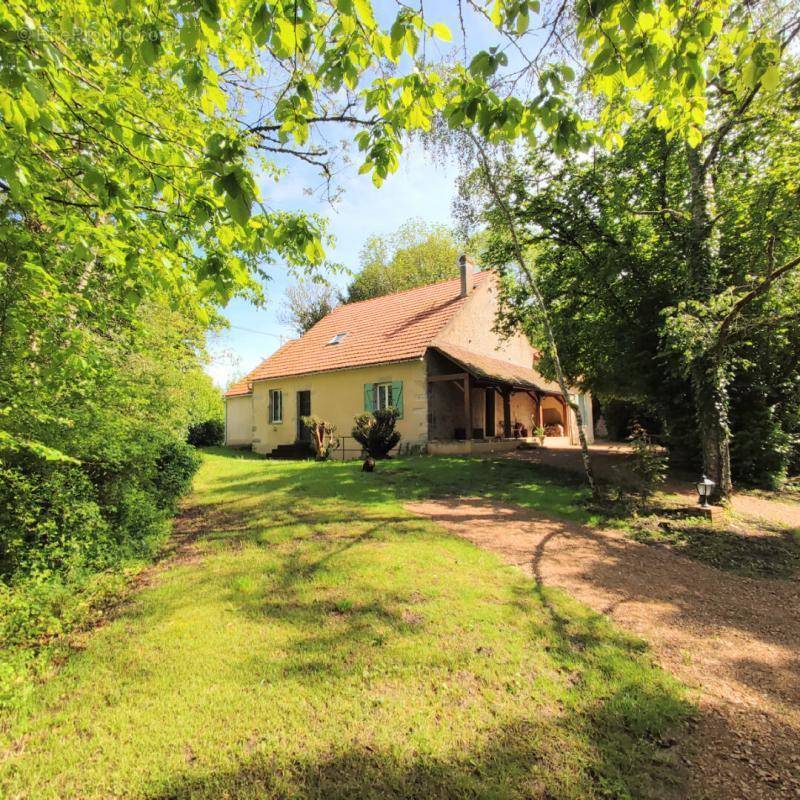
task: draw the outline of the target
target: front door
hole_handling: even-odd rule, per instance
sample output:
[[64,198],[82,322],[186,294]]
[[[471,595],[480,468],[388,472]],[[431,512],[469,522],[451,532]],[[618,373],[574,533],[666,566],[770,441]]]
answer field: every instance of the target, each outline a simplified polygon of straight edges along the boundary
[[311,435],[309,430],[301,421],[303,416],[310,416],[311,412],[311,395],[310,391],[306,390],[297,392],[297,441],[309,444],[311,443]]

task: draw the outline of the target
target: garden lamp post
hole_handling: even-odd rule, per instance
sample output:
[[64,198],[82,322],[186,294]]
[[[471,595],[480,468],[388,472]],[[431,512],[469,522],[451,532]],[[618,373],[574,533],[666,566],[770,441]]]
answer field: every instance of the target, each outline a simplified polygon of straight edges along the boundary
[[707,476],[703,475],[701,479],[696,485],[699,497],[699,504],[703,507],[708,507],[708,498],[710,497],[714,487],[716,485],[714,481],[710,480]]

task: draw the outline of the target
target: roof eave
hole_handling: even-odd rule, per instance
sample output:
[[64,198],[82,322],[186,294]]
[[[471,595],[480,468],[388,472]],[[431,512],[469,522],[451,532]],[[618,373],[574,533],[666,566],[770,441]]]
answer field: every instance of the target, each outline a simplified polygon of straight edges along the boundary
[[544,395],[561,396],[561,392],[548,389],[540,386],[534,382],[518,382],[497,376],[492,376],[477,370],[477,368],[451,354],[445,349],[433,343],[429,348],[435,350],[445,357],[456,363],[473,376],[476,380],[485,382],[502,384],[510,388],[522,391],[530,391],[532,390]]
[[314,370],[306,372],[294,373],[290,373],[274,376],[253,378],[251,383],[256,383],[302,377],[339,372],[350,371],[384,365],[422,361],[424,354],[405,358],[378,361],[355,365],[349,365],[320,370]]

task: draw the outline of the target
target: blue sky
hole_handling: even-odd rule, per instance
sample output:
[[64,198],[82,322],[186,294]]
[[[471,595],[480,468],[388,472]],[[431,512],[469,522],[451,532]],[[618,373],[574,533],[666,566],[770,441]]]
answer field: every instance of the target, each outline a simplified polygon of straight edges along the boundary
[[[368,235],[391,233],[409,218],[419,217],[431,222],[449,224],[457,174],[456,166],[438,164],[416,143],[407,147],[398,172],[387,180],[380,189],[376,189],[368,175],[357,175],[357,165],[348,168],[338,179],[344,192],[333,207],[321,194],[307,195],[304,189],[318,185],[320,180],[312,170],[289,164],[290,172],[277,184],[264,184],[262,191],[272,207],[321,213],[328,217],[330,230],[336,243],[328,249],[329,259],[355,271],[358,267],[360,250]],[[224,387],[231,378],[251,370],[264,358],[276,350],[283,340],[292,336],[291,330],[279,322],[276,315],[286,287],[295,280],[279,263],[269,268],[271,278],[267,285],[267,306],[259,309],[245,300],[233,300],[223,312],[232,325],[229,329],[208,339],[212,360],[207,370],[218,385]],[[348,275],[330,275],[331,284],[345,286]]]
[[[368,175],[358,176],[358,162],[337,175],[337,185],[343,190],[338,202],[332,206],[321,191],[308,195],[307,190],[320,186],[321,179],[315,169],[294,159],[281,162],[288,172],[277,184],[267,179],[260,181],[263,198],[268,207],[285,210],[315,212],[326,216],[335,244],[327,250],[329,261],[342,264],[353,271],[358,269],[360,248],[369,235],[391,233],[410,218],[417,217],[433,223],[452,224],[451,207],[454,198],[457,166],[435,161],[417,142],[406,145],[398,172],[388,178],[379,190],[374,187]],[[232,327],[209,338],[209,349],[212,359],[207,370],[218,385],[224,388],[230,380],[251,370],[292,334],[290,329],[279,322],[277,315],[286,287],[295,280],[279,263],[270,268],[271,279],[266,286],[267,306],[260,309],[242,300],[232,301],[224,311]],[[455,48],[461,54],[463,45],[456,4],[449,0],[434,0],[425,4],[426,19],[430,22],[443,21],[453,33],[452,44],[435,42],[428,49],[429,58],[444,57]],[[472,53],[497,42],[490,23],[464,10],[468,52]],[[348,275],[329,276],[335,286],[345,286]],[[386,20],[397,12],[394,3],[385,6]],[[340,138],[352,138],[356,131],[345,128],[339,132]],[[374,3],[381,18],[381,0]]]

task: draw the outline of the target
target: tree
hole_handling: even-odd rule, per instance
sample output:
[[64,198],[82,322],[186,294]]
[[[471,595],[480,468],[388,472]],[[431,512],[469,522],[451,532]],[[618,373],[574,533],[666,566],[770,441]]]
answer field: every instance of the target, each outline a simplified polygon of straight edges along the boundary
[[298,335],[302,335],[333,310],[337,304],[334,290],[329,284],[309,281],[302,281],[287,288],[285,292],[285,303],[279,310],[278,315],[281,322],[290,326]]
[[[696,353],[714,352],[727,318],[724,353],[719,360],[730,372],[731,414],[743,445],[734,448],[733,472],[744,480],[770,483],[781,478],[794,456],[790,441],[797,436],[798,383],[800,376],[794,356],[800,330],[800,321],[793,309],[800,298],[800,280],[790,269],[745,304],[740,304],[776,272],[760,249],[770,241],[776,262],[791,263],[791,253],[800,251],[800,205],[787,171],[800,161],[792,108],[771,102],[755,106],[753,119],[741,120],[710,172],[718,195],[714,228],[720,255],[715,268],[714,295],[700,302],[691,262],[691,173],[685,146],[646,122],[629,131],[623,149],[610,153],[596,152],[592,159],[556,160],[537,150],[503,172],[504,193],[513,199],[512,212],[525,249],[535,263],[538,280],[563,359],[573,380],[579,378],[600,397],[625,399],[654,408],[663,420],[671,448],[703,458],[695,435],[704,422],[693,412],[707,400],[698,396],[690,374]],[[535,340],[541,341],[539,306],[530,302],[529,293],[506,269],[503,284],[503,313],[508,327],[523,326]],[[506,221],[499,209],[487,207],[491,233],[486,263],[505,265],[512,257]],[[478,176],[463,190],[475,195]],[[546,355],[542,368],[553,369]],[[736,324],[730,315],[738,307]]]
[[458,248],[452,233],[446,226],[428,223],[419,219],[411,219],[404,224],[395,232],[387,236],[375,235],[369,237],[361,249],[361,269],[347,288],[346,302],[355,302],[420,286],[455,277],[459,274],[457,263]]
[[[431,41],[449,42],[449,28],[402,4],[385,24],[378,21],[369,0],[264,4],[259,0],[238,4],[201,2],[96,4],[85,0],[12,0],[0,6],[0,192],[8,253],[7,331],[30,318],[52,317],[54,331],[83,315],[97,332],[125,316],[134,318],[142,298],[158,296],[205,320],[214,304],[241,293],[258,299],[265,266],[276,259],[301,272],[323,262],[324,224],[318,217],[270,209],[256,186],[255,169],[278,177],[276,158],[292,158],[316,165],[329,180],[336,155],[326,144],[331,126],[352,126],[362,168],[378,186],[397,168],[406,134],[428,129],[439,114],[453,127],[493,141],[542,140],[561,153],[598,139],[617,142],[637,103],[651,103],[663,129],[697,145],[708,86],[699,56],[713,47],[712,76],[725,70],[727,91],[775,90],[782,55],[770,35],[772,21],[743,4],[678,2],[633,12],[620,0],[602,6],[580,2],[574,8],[575,33],[587,68],[578,80],[567,63],[559,27],[572,22],[565,4],[539,11],[539,3],[514,0],[471,4],[461,11],[491,20],[497,43],[468,53],[445,70],[432,66],[426,49]],[[81,385],[87,367],[83,327],[52,345],[65,386]],[[598,126],[591,127],[571,99],[571,83],[604,100]],[[4,419],[23,411],[11,391],[2,398]],[[5,430],[4,440],[29,447],[33,440]],[[732,90],[730,74],[742,75]]]
[[305,416],[301,418],[302,424],[308,428],[310,433],[316,460],[321,461],[325,461],[329,459],[332,452],[340,446],[340,439],[336,435],[336,426],[321,418],[314,416]]
[[507,233],[512,257],[518,268],[525,289],[536,305],[547,354],[551,363],[556,382],[558,383],[565,406],[571,408],[575,416],[585,476],[593,497],[598,496],[598,489],[595,479],[585,431],[582,412],[578,403],[573,400],[566,374],[563,368],[548,308],[545,303],[538,280],[526,255],[517,225],[508,203],[502,193],[499,182],[492,168],[484,148],[478,139],[469,134],[478,155],[480,175],[497,210],[502,224]]
[[[756,6],[726,4],[726,15],[718,16],[721,6],[703,4],[694,20],[700,26],[677,51],[659,52],[662,45],[672,48],[683,36],[681,18],[689,9],[663,6],[636,14],[613,5],[600,10],[593,33],[586,34],[592,23],[579,23],[578,31],[585,50],[595,53],[584,75],[583,86],[599,98],[596,126],[603,144],[623,145],[626,130],[634,120],[644,120],[663,132],[670,143],[683,147],[688,178],[685,188],[690,199],[685,210],[688,219],[680,246],[693,294],[684,304],[671,310],[667,341],[690,376],[704,467],[717,484],[719,494],[724,500],[731,490],[728,384],[731,377],[731,355],[726,343],[729,327],[747,306],[800,264],[799,254],[788,252],[782,261],[771,255],[770,238],[761,240],[759,258],[773,263],[760,277],[717,300],[725,285],[725,252],[719,249],[723,218],[718,214],[719,194],[713,175],[737,140],[742,124],[757,110],[792,109],[797,66],[788,53],[800,29],[800,19],[793,10],[768,2]],[[518,264],[528,300],[537,307],[543,329],[548,329],[548,310],[542,307],[533,271],[526,268],[524,251],[515,244],[514,215],[505,214],[503,194],[491,188],[493,168],[487,162],[480,167],[497,208],[497,216],[508,227],[508,253]],[[674,208],[658,204],[637,211],[658,218],[673,217]],[[672,70],[678,69],[676,52],[692,53],[681,57],[687,70],[676,84]],[[557,374],[559,357],[553,342],[547,340],[549,357]],[[660,64],[654,73],[648,72],[651,58]],[[477,153],[484,145],[470,132]],[[716,321],[709,325],[709,311]]]
[[[178,491],[186,486],[196,462],[180,440],[192,415],[181,378],[198,373],[205,331],[216,323],[216,309],[235,295],[263,300],[263,279],[272,263],[304,276],[324,263],[325,224],[319,216],[276,209],[258,177],[279,179],[293,159],[316,166],[330,186],[341,151],[330,146],[333,126],[350,131],[360,167],[378,186],[397,169],[406,137],[440,119],[480,143],[536,142],[563,155],[599,142],[617,147],[633,117],[643,110],[666,134],[695,151],[693,194],[695,274],[707,288],[719,252],[708,232],[716,216],[703,179],[728,135],[762,98],[786,97],[795,84],[785,78],[786,50],[800,27],[774,14],[770,4],[686,0],[637,6],[622,1],[543,4],[536,0],[478,0],[457,8],[491,24],[488,47],[469,48],[466,38],[441,68],[430,57],[431,42],[450,42],[450,29],[404,3],[378,15],[371,0],[241,0],[189,0],[94,3],[87,0],[8,0],[0,6],[0,487],[14,543],[34,542],[33,518],[44,542],[66,550],[45,556],[42,574],[98,569],[157,540]],[[698,382],[713,387],[745,308],[762,303],[769,287],[793,268],[776,266],[721,313],[716,347],[696,359]],[[708,452],[726,443],[718,422],[708,417]],[[677,309],[675,320],[699,319],[699,305]],[[719,94],[733,113],[707,111]],[[17,563],[28,563],[42,548],[32,547]],[[597,102],[573,102],[576,89]],[[548,355],[557,364],[558,352],[551,335]]]

